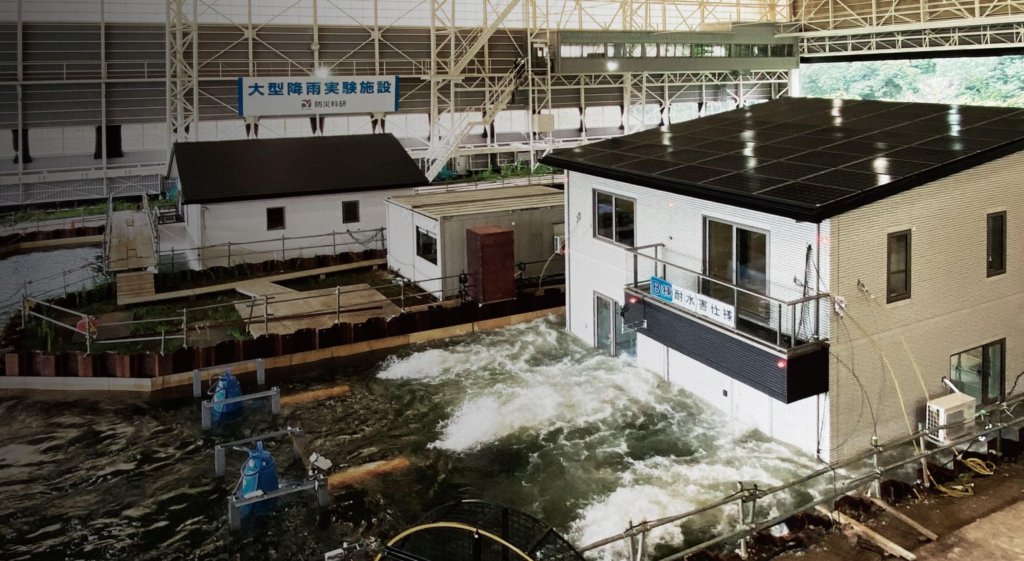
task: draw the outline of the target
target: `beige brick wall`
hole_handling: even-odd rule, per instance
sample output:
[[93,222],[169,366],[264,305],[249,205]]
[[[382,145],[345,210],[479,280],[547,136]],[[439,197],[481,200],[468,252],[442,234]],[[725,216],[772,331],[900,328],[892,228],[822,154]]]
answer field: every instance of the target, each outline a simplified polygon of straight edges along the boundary
[[[830,383],[832,461],[838,461],[869,448],[874,423],[881,442],[907,435],[907,428],[893,378],[884,365],[883,355],[892,366],[913,429],[922,419],[927,398],[948,394],[940,379],[948,375],[950,355],[1000,339],[1006,338],[1006,392],[1024,367],[1024,154],[1015,154],[835,217],[831,222],[831,293],[846,298],[848,314],[845,320],[832,316]],[[887,233],[912,229],[912,299],[885,304]],[[1007,273],[989,279],[986,274],[986,214],[1007,211]],[[857,289],[861,279],[875,299]],[[914,362],[918,365],[926,391],[915,373]],[[1024,381],[1016,392],[1024,391]]]

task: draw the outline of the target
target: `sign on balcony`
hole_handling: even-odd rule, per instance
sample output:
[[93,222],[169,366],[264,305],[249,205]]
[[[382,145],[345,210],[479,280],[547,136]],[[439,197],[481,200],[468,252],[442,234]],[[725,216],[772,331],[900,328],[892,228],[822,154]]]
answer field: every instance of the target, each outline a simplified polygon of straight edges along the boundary
[[358,113],[391,112],[398,110],[399,76],[351,76],[322,78],[314,76],[303,77],[277,78],[268,77],[238,78],[238,112],[240,116],[277,116]]
[[664,301],[686,309],[692,313],[710,320],[732,328],[736,328],[736,320],[735,309],[733,305],[720,301],[682,287],[674,287],[671,283],[656,277],[650,277],[650,294]]

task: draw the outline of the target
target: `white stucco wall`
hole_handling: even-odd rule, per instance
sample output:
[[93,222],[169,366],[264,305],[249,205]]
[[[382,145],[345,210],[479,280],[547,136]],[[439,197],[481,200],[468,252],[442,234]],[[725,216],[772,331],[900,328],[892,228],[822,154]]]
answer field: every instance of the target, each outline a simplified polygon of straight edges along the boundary
[[[412,194],[412,189],[391,190],[270,199],[186,206],[186,212],[189,216],[188,231],[192,233],[193,242],[204,247],[195,263],[202,267],[221,266],[229,264],[227,243],[231,242],[231,263],[256,262],[282,258],[282,236],[287,238],[284,244],[284,257],[288,259],[350,251],[381,248],[381,234],[373,231],[386,227],[385,197]],[[285,211],[285,229],[267,230],[267,208],[283,207]],[[343,224],[342,203],[346,201],[359,201],[359,222]]]
[[[387,203],[387,224],[390,239],[394,241],[389,248],[388,259],[388,267],[403,277],[412,281],[428,292],[432,293],[435,297],[442,298],[442,283],[441,278],[443,249],[439,221],[392,203]],[[438,263],[434,264],[416,255],[416,235],[417,227],[431,232],[438,240]]]
[[[595,292],[624,304],[624,287],[633,280],[633,258],[628,250],[593,236],[593,193],[595,189],[632,198],[636,201],[635,244],[639,246],[664,243],[664,259],[694,271],[702,271],[705,217],[768,231],[768,259],[769,295],[786,301],[802,297],[802,290],[793,280],[804,277],[808,244],[815,252],[819,235],[818,225],[623,183],[570,172],[567,188],[566,230],[568,234],[568,302],[567,321],[569,330],[592,346],[595,342],[593,305]],[[827,458],[829,433],[827,395],[808,398],[788,405],[773,399],[685,356],[641,335],[637,344],[638,363],[707,401],[730,417],[812,454],[820,450]],[[820,257],[821,291],[828,292],[829,252],[823,247]],[[823,337],[828,335],[828,313],[820,318]],[[829,223],[820,224],[820,236],[827,240]]]

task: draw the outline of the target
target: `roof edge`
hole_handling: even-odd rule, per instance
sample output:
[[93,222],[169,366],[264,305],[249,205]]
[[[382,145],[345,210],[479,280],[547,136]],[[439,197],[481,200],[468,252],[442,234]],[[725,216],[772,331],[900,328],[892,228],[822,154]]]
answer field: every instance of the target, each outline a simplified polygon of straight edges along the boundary
[[807,211],[790,208],[797,203],[781,203],[777,206],[761,198],[755,198],[739,192],[732,194],[718,190],[712,191],[701,185],[680,180],[664,181],[652,176],[635,173],[619,173],[607,168],[591,166],[578,162],[559,158],[554,153],[539,160],[544,164],[594,176],[677,194],[762,212],[805,222],[819,223],[825,220],[971,169],[979,167],[1004,157],[1024,151],[1024,139],[1012,141],[913,174],[871,190],[855,193],[850,196],[822,206],[799,205]]

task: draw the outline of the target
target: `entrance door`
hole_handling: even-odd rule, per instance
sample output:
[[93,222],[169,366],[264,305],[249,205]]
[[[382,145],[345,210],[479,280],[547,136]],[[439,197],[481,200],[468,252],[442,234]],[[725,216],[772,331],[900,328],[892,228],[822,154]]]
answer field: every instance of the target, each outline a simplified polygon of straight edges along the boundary
[[[758,294],[767,294],[767,233],[744,228],[720,221],[707,219],[705,252],[706,274],[714,279],[737,286]],[[711,297],[735,306],[745,316],[767,321],[769,315],[767,301],[749,293],[737,290],[729,286],[709,281],[703,281],[703,293]]]
[[976,398],[979,404],[989,404],[1003,400],[1004,390],[1004,339],[953,355],[950,359],[950,379],[959,390]]
[[601,295],[595,293],[595,346],[606,354],[613,355],[614,345],[614,336],[613,313],[614,306],[612,300]]

